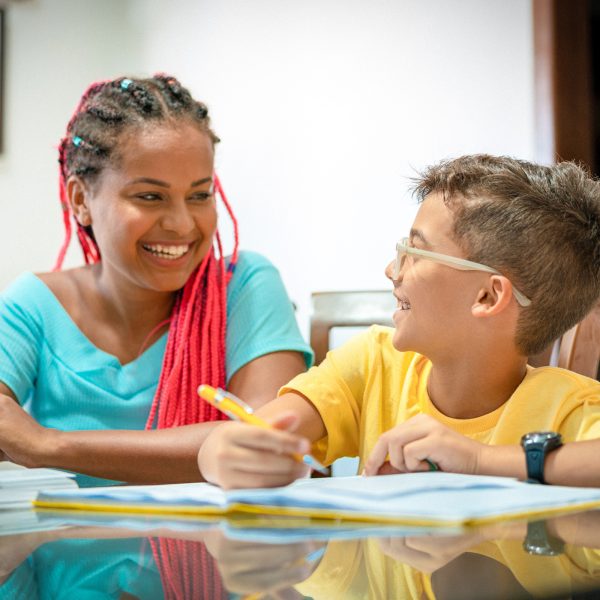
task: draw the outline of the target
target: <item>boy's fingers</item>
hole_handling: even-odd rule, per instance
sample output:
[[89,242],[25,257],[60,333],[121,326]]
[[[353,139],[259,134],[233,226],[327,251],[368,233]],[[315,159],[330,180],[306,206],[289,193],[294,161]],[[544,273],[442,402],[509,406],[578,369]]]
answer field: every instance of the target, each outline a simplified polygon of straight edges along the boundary
[[244,425],[244,429],[238,431],[239,435],[235,436],[232,441],[236,446],[252,449],[267,450],[279,454],[306,453],[310,451],[310,444],[307,439],[288,432],[277,429],[266,429]]
[[385,462],[379,469],[376,474],[379,475],[384,475],[397,474],[401,472],[390,464],[390,462]]
[[430,456],[434,450],[433,449],[427,438],[423,438],[404,447],[404,457],[407,469],[410,471],[427,471],[431,469],[428,459],[436,462],[434,457]]
[[379,469],[386,459],[388,452],[387,438],[382,435],[376,443],[368,459],[365,464],[364,475],[369,476],[376,475]]
[[395,443],[395,439],[389,448],[389,460],[392,466],[401,472],[406,472],[407,469],[404,452],[404,446],[400,444]]
[[280,473],[267,473],[263,472],[253,473],[248,473],[240,471],[234,471],[229,474],[227,479],[223,484],[224,489],[275,487],[287,485],[299,477],[296,472]]
[[227,458],[227,468],[236,471],[252,474],[269,473],[278,474],[295,473],[304,472],[305,468],[304,463],[300,463],[289,454],[277,454],[267,451],[256,451],[251,454],[239,448],[234,451],[232,449]]

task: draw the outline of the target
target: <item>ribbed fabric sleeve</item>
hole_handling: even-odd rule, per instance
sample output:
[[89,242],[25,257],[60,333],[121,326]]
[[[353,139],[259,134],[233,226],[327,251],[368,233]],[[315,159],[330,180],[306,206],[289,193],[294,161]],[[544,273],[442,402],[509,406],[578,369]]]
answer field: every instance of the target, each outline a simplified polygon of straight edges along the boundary
[[228,326],[226,336],[227,366],[227,375],[228,381],[234,373],[245,364],[258,357],[269,353],[288,350],[297,351],[304,355],[306,366],[311,367],[313,360],[313,354],[309,345],[303,340],[296,323],[293,306],[287,294],[278,271],[267,259],[256,253],[244,252],[240,256],[228,296]]

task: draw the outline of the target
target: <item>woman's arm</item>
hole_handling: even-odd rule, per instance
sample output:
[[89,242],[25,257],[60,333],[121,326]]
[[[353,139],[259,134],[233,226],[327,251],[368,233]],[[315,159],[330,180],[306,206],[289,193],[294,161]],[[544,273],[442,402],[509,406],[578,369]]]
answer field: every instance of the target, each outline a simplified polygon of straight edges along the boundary
[[[134,483],[157,483],[197,481],[202,479],[198,469],[197,458],[198,450],[206,437],[220,423],[204,423],[168,429],[147,431],[116,430],[84,431],[63,431],[42,427],[18,405],[12,392],[6,385],[0,383],[0,420],[0,449],[10,460],[29,467],[50,467],[64,469],[92,476]],[[305,368],[303,356],[297,352],[274,352],[251,361],[239,369],[232,377],[228,389],[242,398],[254,408],[258,408],[276,396],[277,390]]]

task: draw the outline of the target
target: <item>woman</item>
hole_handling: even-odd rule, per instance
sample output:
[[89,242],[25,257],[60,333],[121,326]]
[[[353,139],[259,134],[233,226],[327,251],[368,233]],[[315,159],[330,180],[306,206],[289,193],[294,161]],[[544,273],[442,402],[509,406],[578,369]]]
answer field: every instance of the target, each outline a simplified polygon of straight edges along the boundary
[[[3,295],[0,320],[0,447],[7,458],[24,465],[56,467],[95,477],[140,484],[200,480],[196,452],[219,418],[218,411],[199,401],[195,391],[199,383],[224,386],[256,408],[275,396],[277,388],[310,365],[313,356],[297,330],[292,308],[276,270],[264,257],[251,253],[237,253],[237,244],[229,260],[222,257],[214,192],[220,192],[228,212],[234,219],[214,172],[214,146],[219,140],[211,130],[207,109],[171,76],[160,75],[147,79],[122,78],[94,84],[85,92],[60,144],[60,192],[67,237],[56,268],[60,268],[69,241],[72,216],[87,266],[37,275],[23,274]],[[80,478],[80,484],[98,484],[98,479]]]

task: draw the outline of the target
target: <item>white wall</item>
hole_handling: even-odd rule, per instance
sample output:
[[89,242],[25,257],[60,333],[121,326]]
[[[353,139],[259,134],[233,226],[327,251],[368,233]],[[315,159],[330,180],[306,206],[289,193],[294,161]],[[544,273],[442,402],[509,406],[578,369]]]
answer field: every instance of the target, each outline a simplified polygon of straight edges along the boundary
[[25,268],[48,268],[59,244],[54,147],[79,93],[91,79],[129,73],[173,72],[210,106],[215,130],[222,139],[216,163],[240,222],[242,246],[263,252],[279,266],[305,331],[311,290],[386,288],[382,267],[392,258],[395,241],[408,230],[416,208],[406,189],[414,170],[441,158],[469,152],[491,152],[533,158],[533,56],[531,3],[522,0],[199,0],[36,0],[12,7],[9,52],[7,152],[0,163],[0,196],[13,251],[2,256],[1,285]]
[[[23,270],[43,271],[52,268],[63,237],[62,219],[59,205],[57,147],[81,94],[92,81],[114,77],[128,70],[136,71],[140,68],[139,51],[140,45],[131,34],[127,6],[119,0],[22,0],[17,4],[8,3],[6,8],[4,150],[0,157],[0,207],[2,219],[3,252],[0,257],[0,288],[4,286]],[[79,252],[72,252],[68,259],[71,264],[76,264],[81,260]]]

